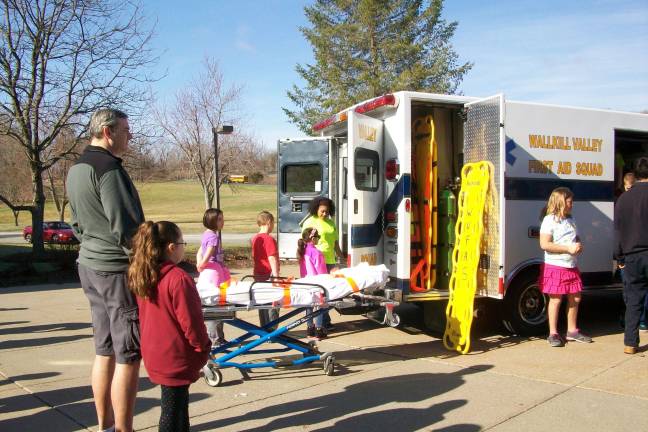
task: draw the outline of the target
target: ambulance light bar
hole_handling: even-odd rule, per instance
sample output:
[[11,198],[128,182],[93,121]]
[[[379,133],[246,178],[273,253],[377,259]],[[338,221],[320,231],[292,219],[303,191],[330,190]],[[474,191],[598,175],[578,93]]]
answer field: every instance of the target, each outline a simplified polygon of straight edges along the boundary
[[[354,108],[354,111],[358,113],[366,113],[384,106],[396,106],[398,102],[396,98],[393,94],[386,94],[376,98]],[[348,116],[348,112],[345,110],[317,123],[312,127],[313,131],[319,131],[339,122],[347,120]]]
[[369,101],[355,108],[354,111],[358,113],[364,113],[372,111],[380,107],[387,106],[387,105],[394,106],[396,105],[396,97],[392,94],[387,94]]

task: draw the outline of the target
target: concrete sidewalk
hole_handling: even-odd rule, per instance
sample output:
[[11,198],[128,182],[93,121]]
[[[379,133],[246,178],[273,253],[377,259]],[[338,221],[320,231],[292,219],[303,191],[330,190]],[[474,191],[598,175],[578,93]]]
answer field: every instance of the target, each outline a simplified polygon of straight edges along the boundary
[[[333,315],[336,331],[319,345],[322,351],[334,351],[339,367],[335,376],[325,376],[319,364],[299,369],[261,370],[252,374],[252,380],[244,382],[237,370],[225,369],[223,386],[212,389],[201,380],[192,385],[190,410],[192,431],[267,431],[271,430],[400,431],[427,430],[464,431],[607,431],[648,430],[648,361],[644,353],[629,357],[622,353],[622,335],[605,300],[587,300],[582,306],[591,310],[580,325],[596,338],[593,344],[571,343],[560,349],[550,348],[543,339],[528,339],[501,335],[498,331],[477,329],[471,354],[462,356],[446,351],[440,340],[423,332],[417,324],[416,309],[404,310],[403,328],[384,328],[361,317]],[[0,431],[70,431],[97,430],[89,378],[94,353],[88,304],[80,288],[74,285],[46,285],[27,287],[5,288],[0,291]],[[147,380],[143,368],[134,424],[138,431],[157,431],[160,391]],[[238,315],[256,321],[255,311]],[[228,338],[235,332],[226,325]]]

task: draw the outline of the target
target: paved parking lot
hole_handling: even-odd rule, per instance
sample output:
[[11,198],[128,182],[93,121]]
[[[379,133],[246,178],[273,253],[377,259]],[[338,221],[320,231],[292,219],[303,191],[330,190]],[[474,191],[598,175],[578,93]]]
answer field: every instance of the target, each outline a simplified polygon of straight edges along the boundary
[[[462,356],[444,350],[441,340],[421,330],[419,308],[404,307],[402,328],[383,328],[362,317],[333,315],[336,328],[330,338],[320,343],[321,351],[334,351],[339,365],[336,376],[325,376],[319,364],[297,369],[266,370],[253,373],[251,381],[243,381],[237,370],[225,369],[223,386],[214,389],[201,380],[192,385],[190,410],[192,430],[255,431],[285,430],[386,431],[440,430],[449,431],[607,431],[648,430],[648,360],[643,352],[634,356],[623,355],[622,333],[618,324],[619,299],[600,297],[584,299],[581,328],[595,338],[592,344],[569,343],[565,348],[550,348],[544,340],[507,336],[489,316],[476,322],[471,354]],[[4,432],[45,430],[49,432],[97,430],[88,375],[93,357],[92,332],[87,301],[77,284],[7,288],[0,291],[0,430]],[[135,421],[137,431],[157,431],[160,389],[150,383],[142,369]],[[255,311],[238,316],[256,320]],[[225,326],[228,338],[234,334],[231,327]]]

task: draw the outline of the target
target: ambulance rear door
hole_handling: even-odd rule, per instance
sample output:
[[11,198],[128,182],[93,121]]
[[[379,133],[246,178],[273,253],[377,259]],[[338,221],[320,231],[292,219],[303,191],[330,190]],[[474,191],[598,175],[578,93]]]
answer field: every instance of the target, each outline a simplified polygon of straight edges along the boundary
[[308,209],[310,201],[314,198],[320,196],[328,197],[330,193],[329,186],[329,156],[331,139],[327,137],[280,140],[278,144],[277,215],[278,213],[277,228],[279,255],[283,259],[296,258],[297,242],[301,235],[300,224],[309,216]]
[[489,161],[493,164],[494,170],[491,185],[494,189],[490,195],[492,199],[484,227],[486,246],[480,257],[480,269],[487,271],[485,280],[478,279],[478,289],[479,294],[491,297],[502,298],[504,290],[503,278],[504,260],[503,248],[505,231],[503,190],[504,166],[505,151],[503,152],[505,136],[504,127],[504,95],[500,94],[465,104],[464,144],[463,155],[464,163],[484,161]]
[[348,223],[349,227],[347,264],[351,266],[363,262],[367,262],[373,265],[383,263],[383,225],[384,176],[383,169],[384,165],[383,154],[383,121],[349,110],[348,119],[348,142],[347,146],[348,162]]

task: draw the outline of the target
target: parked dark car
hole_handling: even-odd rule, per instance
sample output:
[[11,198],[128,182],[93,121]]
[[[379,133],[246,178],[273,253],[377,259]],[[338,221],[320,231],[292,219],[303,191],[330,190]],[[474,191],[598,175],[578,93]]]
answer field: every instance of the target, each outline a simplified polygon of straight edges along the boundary
[[[74,234],[70,225],[65,222],[55,221],[47,221],[43,223],[43,239],[46,243],[69,244],[76,244],[78,241]],[[32,226],[26,226],[23,230],[23,236],[25,240],[31,243],[32,233]]]

